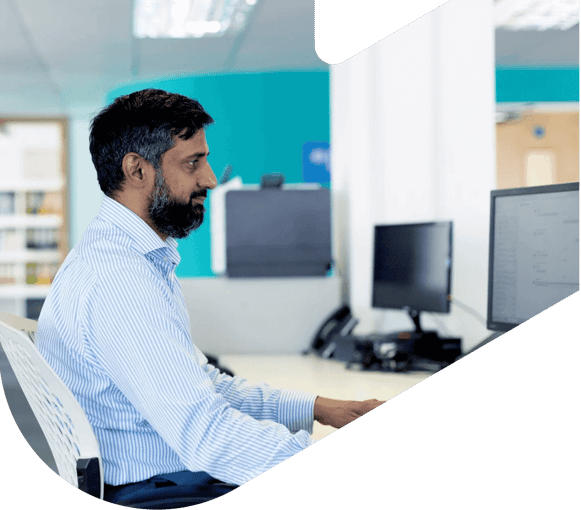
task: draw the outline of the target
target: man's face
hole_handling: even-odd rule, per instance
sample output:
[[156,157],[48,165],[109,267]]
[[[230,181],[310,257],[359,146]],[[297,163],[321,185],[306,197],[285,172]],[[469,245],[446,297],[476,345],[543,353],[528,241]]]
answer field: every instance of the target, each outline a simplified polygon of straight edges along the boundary
[[174,238],[186,238],[191,231],[198,228],[203,221],[205,209],[203,205],[208,189],[213,189],[217,184],[216,178],[207,160],[209,153],[204,130],[200,129],[190,140],[184,140],[178,137],[173,147],[163,154],[161,162],[161,172],[156,172],[155,184],[149,197],[148,214],[155,228],[161,233]]

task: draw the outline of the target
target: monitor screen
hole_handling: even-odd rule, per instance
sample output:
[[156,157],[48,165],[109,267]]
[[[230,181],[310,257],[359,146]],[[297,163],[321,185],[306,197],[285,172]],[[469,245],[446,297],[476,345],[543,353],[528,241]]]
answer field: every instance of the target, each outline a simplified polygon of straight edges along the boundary
[[226,193],[226,274],[231,277],[254,277],[325,276],[331,267],[331,218],[330,191],[324,188],[318,189],[268,189],[234,190]]
[[448,313],[450,304],[452,245],[452,222],[436,222],[415,224],[375,226],[375,239],[372,302],[373,308],[407,309],[409,310]]
[[489,283],[487,328],[494,331],[507,331],[546,309],[579,290],[579,183],[565,184],[491,191],[491,209],[489,260]]

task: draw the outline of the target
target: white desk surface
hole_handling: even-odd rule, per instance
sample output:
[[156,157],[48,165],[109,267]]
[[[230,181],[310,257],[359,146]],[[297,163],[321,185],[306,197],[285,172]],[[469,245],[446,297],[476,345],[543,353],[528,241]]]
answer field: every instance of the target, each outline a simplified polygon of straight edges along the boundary
[[[374,398],[380,400],[388,400],[432,375],[427,372],[394,373],[386,372],[367,372],[345,369],[345,362],[323,359],[313,355],[288,355],[280,354],[272,355],[243,354],[239,355],[219,355],[220,364],[252,383],[264,382],[275,388],[294,389],[317,394],[324,397],[348,400],[362,400]],[[312,437],[319,440],[337,429],[315,423]]]

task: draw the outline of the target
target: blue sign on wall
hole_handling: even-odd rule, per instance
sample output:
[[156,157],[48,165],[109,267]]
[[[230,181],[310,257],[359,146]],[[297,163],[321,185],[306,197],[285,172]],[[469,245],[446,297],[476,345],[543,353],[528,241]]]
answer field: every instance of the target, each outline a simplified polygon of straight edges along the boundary
[[322,183],[320,184],[330,183],[330,147],[328,142],[307,142],[303,144],[303,153],[302,157],[303,167],[303,181],[311,183]]

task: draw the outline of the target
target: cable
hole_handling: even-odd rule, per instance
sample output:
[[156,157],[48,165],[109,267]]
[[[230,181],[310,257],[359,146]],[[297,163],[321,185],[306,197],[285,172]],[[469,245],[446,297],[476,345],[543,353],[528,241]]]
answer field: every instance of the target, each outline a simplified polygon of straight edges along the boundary
[[463,303],[456,298],[450,298],[450,301],[458,306],[472,315],[476,318],[485,326],[487,325],[487,322],[485,318],[476,311],[476,310],[469,306]]
[[453,336],[443,322],[431,312],[428,312],[428,314],[435,323],[437,324],[447,337],[453,337]]

